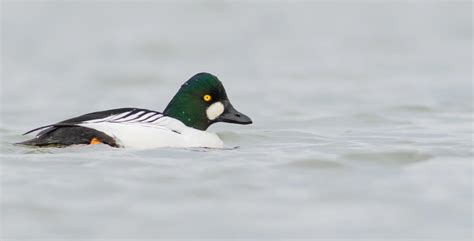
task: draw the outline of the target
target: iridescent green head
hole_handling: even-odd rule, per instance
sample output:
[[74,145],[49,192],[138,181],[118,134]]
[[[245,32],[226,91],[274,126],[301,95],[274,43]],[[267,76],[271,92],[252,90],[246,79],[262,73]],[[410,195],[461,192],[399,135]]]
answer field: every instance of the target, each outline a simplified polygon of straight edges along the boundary
[[214,123],[219,122],[224,122],[240,124],[251,124],[252,122],[250,118],[234,109],[228,98],[225,90],[220,80],[215,76],[208,73],[198,73],[184,83],[164,110],[164,114],[179,120],[189,127],[201,130],[205,130]]

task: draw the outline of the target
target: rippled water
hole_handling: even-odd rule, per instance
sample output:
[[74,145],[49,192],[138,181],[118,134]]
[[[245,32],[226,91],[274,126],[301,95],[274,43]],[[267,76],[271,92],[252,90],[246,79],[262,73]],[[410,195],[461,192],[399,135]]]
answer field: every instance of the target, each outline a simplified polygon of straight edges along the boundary
[[[137,240],[141,238],[242,238],[325,239],[329,238],[458,240],[472,238],[473,115],[472,96],[472,43],[471,3],[334,3],[316,2],[280,3],[212,2],[199,4],[147,3],[11,3],[2,3],[2,60],[0,148],[1,152],[1,240],[24,238],[62,239],[119,238]],[[117,149],[101,146],[42,149],[20,147],[11,144],[26,139],[21,133],[33,128],[89,112],[120,107],[138,107],[162,110],[181,84],[192,75],[202,71],[212,72],[222,80],[235,107],[255,120],[252,126],[217,124],[209,128],[224,139],[227,148],[223,150],[191,149]]]

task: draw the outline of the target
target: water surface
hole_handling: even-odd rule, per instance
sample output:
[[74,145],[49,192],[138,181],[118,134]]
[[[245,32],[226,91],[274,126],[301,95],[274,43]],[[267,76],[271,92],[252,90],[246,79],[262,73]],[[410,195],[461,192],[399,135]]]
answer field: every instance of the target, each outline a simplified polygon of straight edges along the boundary
[[[25,238],[60,239],[124,239],[241,238],[325,239],[329,238],[458,240],[472,238],[472,158],[473,154],[472,45],[471,3],[370,3],[278,2],[248,3],[242,2],[190,4],[158,3],[17,3],[2,3],[2,65],[0,134],[1,166],[1,240]],[[115,149],[103,145],[54,149],[25,148],[11,144],[26,139],[21,133],[33,128],[89,112],[121,107],[139,107],[161,111],[183,82],[196,73],[209,71],[222,79],[234,107],[253,118],[252,126],[217,124],[209,128],[223,139],[227,148],[223,150],[193,149]]]

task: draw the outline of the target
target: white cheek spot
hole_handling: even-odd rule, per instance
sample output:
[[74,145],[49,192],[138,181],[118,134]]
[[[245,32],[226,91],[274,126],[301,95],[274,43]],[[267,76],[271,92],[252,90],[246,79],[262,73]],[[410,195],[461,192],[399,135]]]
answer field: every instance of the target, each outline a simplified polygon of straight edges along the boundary
[[220,102],[216,102],[209,106],[206,111],[206,114],[209,120],[214,120],[221,115],[224,111],[224,105]]

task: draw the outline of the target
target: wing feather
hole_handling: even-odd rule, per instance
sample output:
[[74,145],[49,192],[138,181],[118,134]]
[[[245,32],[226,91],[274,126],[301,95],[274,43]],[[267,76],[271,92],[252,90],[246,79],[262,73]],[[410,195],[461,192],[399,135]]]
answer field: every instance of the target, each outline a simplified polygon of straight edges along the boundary
[[22,135],[26,135],[38,131],[42,130],[37,136],[43,135],[62,127],[67,127],[76,126],[87,123],[89,124],[96,123],[151,123],[159,119],[164,116],[162,113],[155,111],[145,109],[133,108],[122,108],[116,109],[90,113],[77,117],[62,121],[58,123],[42,126],[29,131]]

